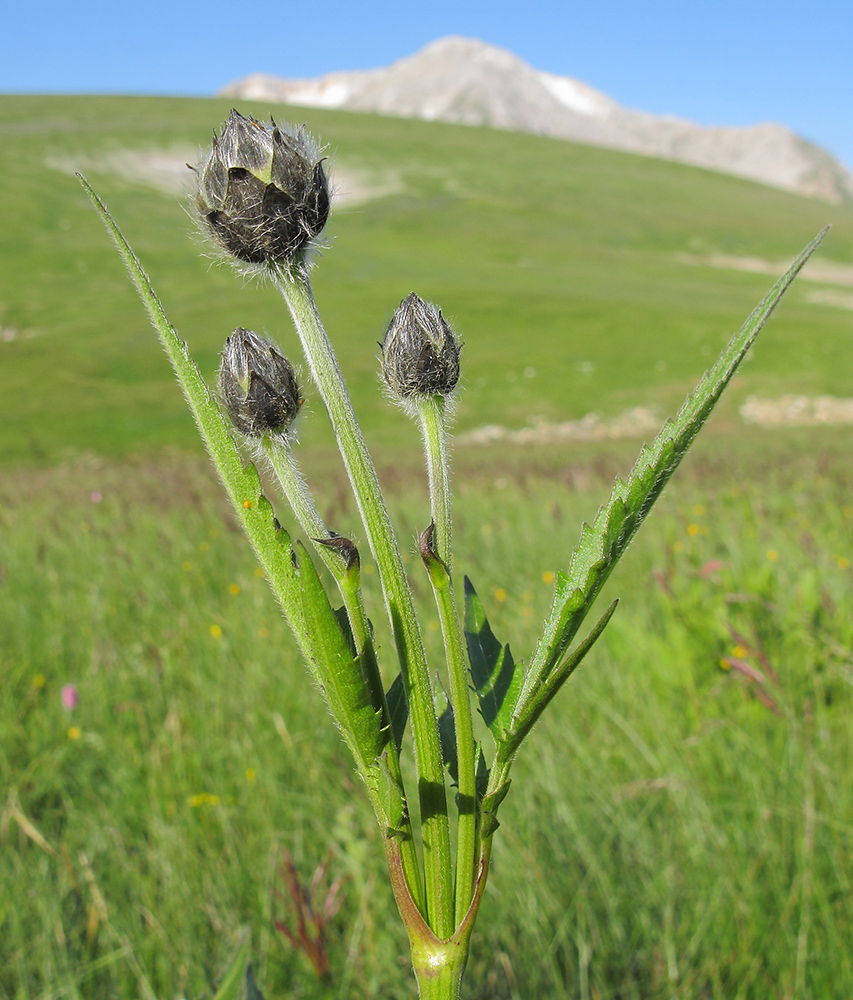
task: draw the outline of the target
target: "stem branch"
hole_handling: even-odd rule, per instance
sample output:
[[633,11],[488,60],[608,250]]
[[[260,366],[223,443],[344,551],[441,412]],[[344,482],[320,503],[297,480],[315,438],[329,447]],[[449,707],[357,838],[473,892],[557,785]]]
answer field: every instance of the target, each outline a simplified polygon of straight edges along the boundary
[[450,684],[450,701],[454,719],[458,777],[458,834],[456,860],[455,906],[454,919],[458,927],[468,910],[474,889],[474,872],[477,847],[477,824],[476,765],[472,718],[467,678],[467,662],[451,576],[452,548],[451,498],[445,417],[446,399],[439,395],[416,397],[417,411],[425,448],[431,501],[432,529],[427,550],[423,552],[434,593],[443,639]]
[[440,938],[448,937],[453,931],[452,875],[448,815],[439,737],[426,656],[410,590],[381,489],[336,358],[317,311],[304,265],[298,264],[286,272],[274,272],[273,279],[291,312],[314,381],[329,414],[376,563],[393,634],[410,709],[416,764],[418,770],[427,912],[428,922]]

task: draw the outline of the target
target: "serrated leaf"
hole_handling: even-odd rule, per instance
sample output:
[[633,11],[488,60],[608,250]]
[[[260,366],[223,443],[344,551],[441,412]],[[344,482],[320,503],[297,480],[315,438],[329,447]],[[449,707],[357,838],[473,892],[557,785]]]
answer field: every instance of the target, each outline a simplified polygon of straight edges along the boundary
[[169,358],[206,447],[218,471],[235,510],[296,637],[302,653],[316,677],[362,774],[384,747],[378,704],[371,704],[372,685],[368,680],[374,650],[363,650],[361,657],[353,657],[351,642],[335,618],[325,592],[306,552],[297,561],[288,536],[277,524],[270,503],[262,496],[260,477],[252,464],[245,467],[229,426],[188,351],[173,329],[136,255],[91,186],[80,179],[115,244]]
[[500,824],[497,819],[497,814],[499,807],[507,795],[512,781],[508,779],[501,784],[494,792],[484,797],[481,804],[480,815],[480,832],[483,839],[490,837],[498,828]]
[[547,706],[579,665],[603,632],[618,605],[618,601],[613,601],[607,610],[584,640],[566,659],[555,668],[544,682],[538,686],[513,719],[512,727],[500,749],[503,755],[511,758]]
[[100,199],[83,177],[79,178],[100,216],[126,267],[173,368],[204,443],[227,491],[237,517],[245,531],[292,628],[297,631],[300,627],[298,584],[290,564],[289,539],[282,539],[277,531],[272,509],[261,493],[261,480],[252,464],[245,467],[230,428],[184,343],[170,323],[139,260]]
[[481,603],[470,580],[466,576],[464,580],[465,603],[464,630],[472,680],[483,718],[493,735],[499,739],[509,724],[523,681],[523,668],[521,664],[515,664],[509,646],[502,645],[493,634]]
[[485,757],[482,744],[478,742],[475,750],[476,768],[475,777],[477,800],[479,805],[486,794],[490,772]]
[[438,725],[440,744],[443,764],[446,766],[454,784],[458,784],[458,762],[455,723],[453,710],[449,700],[441,684],[438,683],[434,697],[435,709]]
[[408,816],[404,790],[400,782],[395,776],[387,763],[387,749],[371,766],[368,779],[383,812],[386,824],[385,832],[386,836],[397,837],[409,836],[407,822]]
[[380,711],[373,701],[367,675],[367,664],[362,660],[373,653],[369,650],[354,658],[349,644],[330,604],[319,577],[307,552],[302,545],[298,544],[298,564],[301,585],[302,613],[305,631],[302,637],[312,671],[322,687],[331,710],[355,758],[359,770],[363,775],[385,747],[385,738],[382,732]]
[[592,526],[584,523],[579,541],[572,554],[566,579],[559,582],[542,638],[532,658],[519,701],[520,712],[562,658],[606,580],[687,451],[766,321],[799,271],[821,242],[825,229],[803,251],[753,312],[739,332],[733,337],[712,368],[707,371],[674,419],[669,419],[651,445],[644,445],[627,481],[616,480],[608,502],[599,511]]
[[399,756],[402,751],[402,743],[409,714],[409,708],[402,674],[399,673],[386,693],[386,701],[388,708],[393,739]]

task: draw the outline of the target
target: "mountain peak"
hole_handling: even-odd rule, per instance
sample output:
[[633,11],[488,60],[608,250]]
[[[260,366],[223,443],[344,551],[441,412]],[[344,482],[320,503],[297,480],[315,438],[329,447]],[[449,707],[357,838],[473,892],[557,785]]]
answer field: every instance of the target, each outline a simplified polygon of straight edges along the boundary
[[480,66],[490,66],[510,71],[521,68],[532,69],[529,65],[511,51],[484,41],[463,36],[449,35],[435,40],[402,61],[410,60],[419,63],[441,59],[444,65],[463,68],[474,64]]
[[413,54],[378,69],[331,73],[309,80],[288,80],[257,73],[224,88],[222,94],[243,99],[366,112],[527,132],[688,163],[834,202],[853,197],[853,175],[827,152],[780,125],[705,128],[671,116],[657,116],[624,107],[580,80],[536,70],[511,51],[476,39],[452,35],[434,40]]

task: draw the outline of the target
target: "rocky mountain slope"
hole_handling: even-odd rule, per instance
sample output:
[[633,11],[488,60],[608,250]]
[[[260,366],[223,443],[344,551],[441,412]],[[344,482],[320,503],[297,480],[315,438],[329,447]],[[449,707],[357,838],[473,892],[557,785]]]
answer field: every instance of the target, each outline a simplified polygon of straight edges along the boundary
[[490,127],[533,133],[683,162],[727,173],[832,202],[853,198],[853,175],[828,153],[779,124],[766,123],[748,127],[702,127],[688,121],[624,108],[604,94],[573,78],[538,71],[510,52],[476,40],[451,36],[435,41],[413,55],[385,67],[367,71],[335,72],[311,80],[289,80],[257,73],[224,87],[221,94],[244,99],[367,112]]

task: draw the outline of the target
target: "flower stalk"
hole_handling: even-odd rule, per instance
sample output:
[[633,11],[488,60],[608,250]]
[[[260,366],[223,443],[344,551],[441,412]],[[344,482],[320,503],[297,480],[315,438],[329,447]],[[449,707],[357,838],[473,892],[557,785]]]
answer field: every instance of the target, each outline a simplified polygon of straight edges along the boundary
[[477,815],[476,756],[467,676],[468,670],[450,574],[446,565],[439,557],[434,546],[435,529],[432,524],[420,538],[419,550],[429,576],[438,612],[450,685],[449,698],[454,720],[457,783],[458,833],[457,837],[454,920],[457,927],[461,924],[470,906],[474,889],[474,870],[477,853]]
[[328,413],[375,560],[396,647],[410,712],[419,788],[427,917],[431,928],[443,939],[453,932],[453,910],[449,824],[441,750],[425,651],[408,582],[381,488],[332,347],[319,316],[305,266],[301,262],[286,269],[277,267],[272,273],[273,280],[289,308],[313,378]]
[[448,569],[452,571],[452,497],[450,484],[446,421],[447,399],[440,395],[420,396],[414,404],[423,441],[426,458],[432,521],[434,528],[434,546],[436,554]]
[[453,720],[458,813],[454,915],[455,926],[460,926],[472,900],[477,844],[476,757],[467,677],[468,669],[451,578],[452,556],[452,517],[446,418],[460,374],[460,344],[438,308],[411,292],[396,310],[382,344],[382,376],[390,397],[418,420],[425,450],[432,522],[420,538],[419,549],[433,589],[442,635],[449,683],[449,699]]

